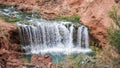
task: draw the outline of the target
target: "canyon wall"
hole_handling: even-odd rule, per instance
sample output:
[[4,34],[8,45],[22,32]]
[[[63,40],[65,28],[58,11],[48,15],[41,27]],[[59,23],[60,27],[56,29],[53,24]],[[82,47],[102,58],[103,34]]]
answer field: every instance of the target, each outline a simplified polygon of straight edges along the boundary
[[[21,56],[21,54],[19,53],[21,49],[20,44],[19,46],[20,43],[19,42],[18,31],[16,26],[11,23],[6,22],[2,19],[0,19],[0,68],[6,68],[10,67],[10,66],[15,64],[19,65],[19,62],[20,62],[19,60],[21,59],[19,59]],[[19,61],[18,63],[17,61]]]
[[38,11],[40,12],[41,16],[47,19],[53,19],[57,16],[64,15],[69,15],[67,16],[73,15],[77,15],[81,16],[80,22],[89,27],[90,31],[91,31],[91,35],[97,39],[101,47],[102,46],[108,45],[107,41],[107,37],[106,28],[110,26],[111,21],[108,15],[108,13],[111,9],[113,5],[115,5],[119,6],[119,1],[117,2],[114,1],[116,0],[29,0],[31,1],[27,0],[1,0],[0,3],[9,4],[14,5],[18,7],[18,9],[25,10],[31,10],[35,12]]
[[16,26],[10,23],[7,23],[1,19],[0,20],[0,49],[10,50],[19,51],[20,50],[20,46],[17,44],[21,44],[19,42],[19,36],[18,38],[19,34],[18,36],[18,31]]

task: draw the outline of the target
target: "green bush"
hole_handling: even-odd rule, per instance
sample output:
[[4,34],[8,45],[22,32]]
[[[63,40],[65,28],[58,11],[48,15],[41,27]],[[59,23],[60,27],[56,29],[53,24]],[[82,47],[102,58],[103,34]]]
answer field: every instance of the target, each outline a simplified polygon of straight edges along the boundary
[[[119,11],[119,7],[117,7],[113,6],[111,11],[109,12],[109,16],[113,21],[115,24],[115,26],[119,27],[120,29],[120,14],[118,13]],[[112,27],[115,28],[116,28],[116,27]],[[113,25],[113,24],[112,23],[112,25]]]
[[114,45],[117,49],[120,54],[120,14],[117,12],[119,12],[119,8],[114,6],[113,7],[112,9],[109,13],[109,17],[113,20],[114,24],[112,24],[110,28],[109,28],[107,32],[108,34],[108,39],[111,45]]
[[120,54],[120,30],[112,29],[108,29],[108,35],[110,44],[115,46]]
[[6,17],[5,20],[5,21],[10,22],[15,22],[20,21],[20,19],[15,17],[13,18]]
[[20,19],[15,17],[11,18],[4,15],[0,14],[0,18],[4,19],[6,22],[16,22],[22,20]]
[[55,18],[58,20],[68,21],[75,22],[79,22],[80,18],[81,17],[77,15],[74,15],[70,16],[59,16]]
[[3,9],[7,7],[9,7],[9,5],[4,4],[0,4],[0,8]]

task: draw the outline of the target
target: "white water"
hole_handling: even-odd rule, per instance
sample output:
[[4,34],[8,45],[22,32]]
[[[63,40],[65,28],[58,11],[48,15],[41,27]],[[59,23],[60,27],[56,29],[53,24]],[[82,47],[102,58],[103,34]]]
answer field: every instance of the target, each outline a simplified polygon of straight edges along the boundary
[[78,32],[77,36],[78,34],[77,42],[80,47],[85,48],[89,48],[89,41],[88,28],[86,28],[86,27],[82,25],[82,26],[78,28]]
[[[89,52],[92,50],[90,49],[89,48],[89,40],[88,31],[87,27],[83,26],[83,25],[78,27],[77,32],[77,44],[75,45],[74,46],[73,37],[75,29],[73,25],[74,24],[71,24],[67,22],[67,24],[70,24],[70,26],[66,27],[65,25],[65,21],[64,23],[58,22],[60,23],[54,22],[56,21],[49,22],[42,20],[32,20],[29,25],[21,24],[18,22],[19,27],[20,26],[19,30],[21,39],[21,44],[22,44],[24,49],[25,49],[27,53],[34,54],[43,54],[41,55],[49,53],[52,54],[59,54],[57,53],[68,54],[66,55],[73,53],[84,53]],[[33,25],[36,24],[38,25]]]
[[[21,45],[25,50],[27,54],[40,54],[44,55],[45,54],[49,54],[47,53],[54,55],[64,54],[67,55],[73,53],[84,53],[91,52],[91,49],[89,49],[89,39],[88,28],[82,25],[77,28],[78,29],[74,28],[74,24],[70,23],[72,22],[52,21],[47,21],[41,18],[37,19],[37,17],[35,20],[34,15],[30,16],[25,15],[24,20],[28,20],[26,21],[30,23],[27,25],[23,23],[17,22],[17,24],[19,27],[19,32]],[[23,18],[22,14],[16,10],[12,10],[15,8],[11,7],[7,7],[9,8],[1,9],[0,10],[0,14],[2,14],[9,17],[13,16],[21,19]],[[77,34],[76,41],[75,43],[73,38],[75,34],[74,33],[77,29]]]

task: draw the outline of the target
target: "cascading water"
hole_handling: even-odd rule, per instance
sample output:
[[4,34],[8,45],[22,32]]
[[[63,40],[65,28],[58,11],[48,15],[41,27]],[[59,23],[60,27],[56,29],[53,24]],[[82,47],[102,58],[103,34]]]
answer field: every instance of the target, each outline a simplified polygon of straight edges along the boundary
[[69,23],[69,27],[66,26],[66,24],[54,22],[53,21],[51,22],[46,21],[42,20],[34,20],[34,23],[33,21],[28,24],[30,25],[20,24],[18,21],[18,25],[20,25],[19,30],[20,35],[21,43],[23,47],[26,51],[27,53],[36,54],[48,54],[46,53],[55,54],[61,53],[64,54],[79,53],[83,52],[82,53],[90,52],[91,50],[89,48],[89,40],[88,31],[87,27],[86,27],[82,25],[78,27],[77,32],[78,33],[77,36],[77,45],[74,45],[73,38],[75,28],[74,27],[72,23]]
[[78,35],[77,33],[78,37],[77,40],[78,46],[79,44],[81,48],[89,48],[89,41],[88,28],[86,28],[86,27],[82,25],[82,26],[78,28]]
[[[76,25],[71,23],[72,22],[63,22],[57,21],[59,22],[53,21],[47,21],[41,18],[35,18],[38,17],[37,14],[28,15],[24,15],[23,12],[16,10],[14,10],[14,7],[7,7],[9,8],[1,9],[0,10],[0,14],[2,14],[8,17],[11,17],[11,15],[17,18],[19,18],[23,20],[25,20],[25,22],[20,23],[22,22],[17,22],[17,24],[19,27],[19,32],[21,45],[25,50],[27,54],[38,54],[42,55],[46,54],[57,55],[62,54],[67,55],[73,53],[82,53],[91,52],[91,49],[89,49],[89,38],[88,31],[87,27],[86,27],[83,25],[78,26],[77,28],[73,26]],[[75,34],[77,37],[74,38]],[[27,20],[28,23],[26,23]],[[77,31],[76,33],[74,32]]]

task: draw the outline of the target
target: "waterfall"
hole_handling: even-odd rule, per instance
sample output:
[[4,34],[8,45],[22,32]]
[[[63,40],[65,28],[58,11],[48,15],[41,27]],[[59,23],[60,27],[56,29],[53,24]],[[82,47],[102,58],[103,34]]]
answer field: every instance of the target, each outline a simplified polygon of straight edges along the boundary
[[68,45],[71,49],[73,46],[73,32],[74,28],[73,25],[71,25],[69,31],[70,29],[69,36],[69,45]]
[[34,13],[30,15],[24,15],[25,13],[14,9],[14,7],[7,7],[9,8],[1,9],[0,10],[0,14],[7,16],[5,17],[9,17],[13,16],[22,20],[23,21],[16,22],[16,23],[19,27],[20,42],[23,49],[25,50],[26,54],[38,54],[42,55],[46,54],[50,54],[54,55],[63,54],[67,55],[73,53],[82,53],[91,52],[91,49],[89,47],[89,39],[88,28],[83,25],[78,24],[76,29],[75,25],[77,24],[70,22],[54,21],[47,21],[41,18],[36,18],[40,15]]
[[[41,55],[48,54],[63,54],[80,53],[84,53],[89,52],[92,50],[89,47],[89,39],[88,28],[83,25],[81,25],[76,28],[73,26],[76,25],[70,22],[54,21],[47,21],[41,18],[37,18],[38,16],[38,14],[33,13],[30,15],[23,15],[26,13],[13,9],[16,8],[12,6],[1,9],[0,7],[0,14],[7,16],[5,17],[9,17],[13,16],[22,20],[25,20],[22,22],[17,22],[18,27],[19,26],[18,30],[19,28],[20,41],[21,45],[25,50],[27,54],[43,54]],[[78,37],[75,37],[76,36]]]
[[77,36],[78,34],[77,42],[80,47],[85,48],[89,48],[89,41],[88,28],[86,28],[86,27],[82,25],[82,26],[78,28],[78,32]]
[[[65,23],[61,22],[57,22],[53,21],[52,22],[43,20],[32,20],[29,25],[23,24],[22,22],[22,24],[18,22],[19,27],[19,31],[21,43],[22,47],[26,50],[26,53],[31,54],[43,54],[41,55],[48,54],[56,54],[60,53],[64,54],[79,53],[84,53],[89,52],[92,50],[90,49],[89,48],[89,41],[88,28],[82,25],[77,28],[77,36],[76,41],[77,39],[77,44],[75,45],[73,41],[74,33],[75,29],[72,23],[68,22],[70,23],[63,22]],[[69,26],[66,26],[66,24],[69,24]]]
[[18,26],[20,41],[21,46],[25,52],[25,55],[30,54],[30,55],[34,54],[41,55],[46,55],[46,54],[52,57],[52,59],[55,63],[56,60],[57,62],[63,60],[62,58],[66,56],[67,55],[79,53],[87,53],[92,51],[89,47],[89,39],[88,28],[83,25],[82,25],[78,23],[67,22],[59,21],[48,21],[41,18],[38,13],[34,12],[31,14],[17,10],[15,7],[11,6],[7,7],[3,8],[5,9],[0,8],[0,15],[2,15],[9,19],[10,18],[20,19],[21,21],[16,22],[17,27]]

